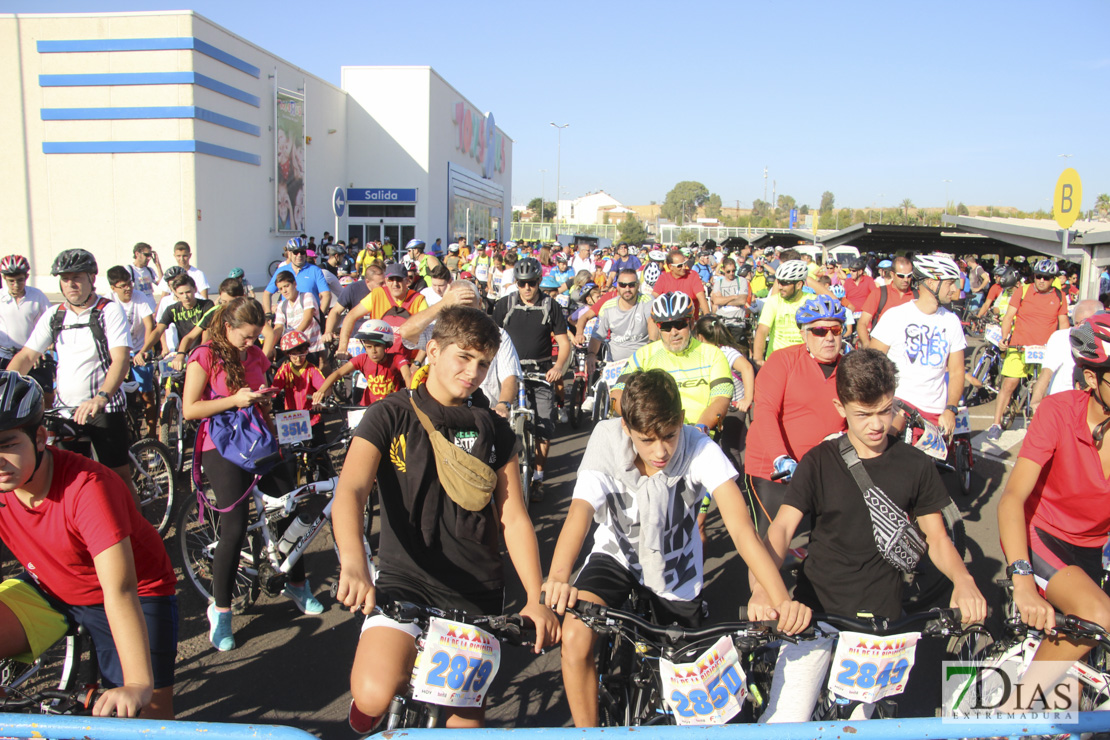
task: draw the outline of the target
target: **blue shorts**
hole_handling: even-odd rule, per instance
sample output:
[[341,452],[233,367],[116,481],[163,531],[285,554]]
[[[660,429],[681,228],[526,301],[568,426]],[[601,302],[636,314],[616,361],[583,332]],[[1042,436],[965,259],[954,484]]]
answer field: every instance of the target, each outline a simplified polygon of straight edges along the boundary
[[132,373],[135,380],[139,383],[141,392],[146,393],[154,391],[154,366],[151,362],[142,366],[132,365]]

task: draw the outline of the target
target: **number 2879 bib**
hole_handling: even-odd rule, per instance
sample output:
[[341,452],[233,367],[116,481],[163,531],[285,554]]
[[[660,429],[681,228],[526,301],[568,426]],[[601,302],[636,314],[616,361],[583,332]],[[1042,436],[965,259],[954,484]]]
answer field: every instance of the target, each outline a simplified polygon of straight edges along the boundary
[[921,633],[908,633],[883,637],[853,632],[840,632],[828,683],[829,691],[835,695],[846,699],[872,703],[887,696],[899,694],[904,690],[914,663],[916,645]]
[[417,656],[412,675],[413,699],[443,706],[460,707],[480,707],[500,664],[500,646],[498,640],[487,632],[464,623],[431,617],[422,648]]

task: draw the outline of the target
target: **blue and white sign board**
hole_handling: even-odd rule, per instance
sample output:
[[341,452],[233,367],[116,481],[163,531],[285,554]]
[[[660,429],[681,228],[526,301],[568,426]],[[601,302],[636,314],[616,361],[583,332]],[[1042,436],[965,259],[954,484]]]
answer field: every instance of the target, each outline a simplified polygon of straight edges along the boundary
[[352,201],[376,203],[380,202],[399,203],[415,203],[417,199],[417,189],[413,188],[405,189],[365,188],[348,188],[346,192],[347,201]]
[[333,193],[333,210],[336,218],[342,217],[345,211],[347,198],[346,197],[345,190],[341,187],[337,187]]

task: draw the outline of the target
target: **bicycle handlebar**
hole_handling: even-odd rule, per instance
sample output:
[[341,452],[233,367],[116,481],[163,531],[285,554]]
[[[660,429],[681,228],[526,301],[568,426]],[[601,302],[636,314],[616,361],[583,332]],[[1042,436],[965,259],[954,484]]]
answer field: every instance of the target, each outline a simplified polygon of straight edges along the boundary
[[721,623],[701,628],[684,628],[677,625],[662,626],[654,624],[634,614],[600,604],[579,600],[574,607],[568,607],[567,611],[580,619],[596,631],[604,631],[608,628],[619,630],[621,624],[631,624],[642,632],[655,637],[669,645],[740,633],[749,636],[756,634],[765,635],[768,641],[784,635],[776,629],[777,621],[762,621],[756,622],[746,621]]
[[505,615],[471,615],[462,610],[440,608],[403,601],[391,601],[375,605],[375,610],[398,622],[414,623],[426,629],[429,617],[435,617],[463,622],[490,632],[502,642],[523,647],[530,647],[534,645],[535,629],[530,620],[517,613]]
[[[30,709],[41,708],[44,714],[70,715],[75,714],[86,714],[91,711],[97,688],[83,688],[70,691],[46,689],[30,694],[15,696],[0,696],[0,711],[13,712]],[[47,701],[56,701],[63,702],[60,707],[50,711],[41,706]]]
[[862,632],[879,636],[887,636],[910,631],[921,631],[927,634],[938,634],[946,630],[961,628],[962,615],[959,609],[945,608],[935,608],[928,611],[910,615],[897,620],[881,617],[854,617],[832,614],[813,613],[812,623],[824,622],[840,630]]

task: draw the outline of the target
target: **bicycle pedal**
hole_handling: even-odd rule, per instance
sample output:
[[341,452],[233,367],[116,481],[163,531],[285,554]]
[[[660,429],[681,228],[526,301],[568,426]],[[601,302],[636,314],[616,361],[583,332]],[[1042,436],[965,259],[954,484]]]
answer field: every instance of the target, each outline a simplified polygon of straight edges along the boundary
[[264,581],[264,589],[268,596],[275,597],[281,594],[287,584],[288,578],[286,574],[278,573],[270,577]]

